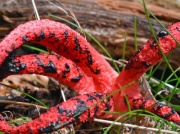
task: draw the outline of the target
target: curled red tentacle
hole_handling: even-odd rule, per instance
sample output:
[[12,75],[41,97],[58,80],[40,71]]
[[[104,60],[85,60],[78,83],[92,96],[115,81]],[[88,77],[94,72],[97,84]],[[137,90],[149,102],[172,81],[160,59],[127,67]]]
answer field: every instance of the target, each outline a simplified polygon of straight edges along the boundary
[[[147,71],[154,65],[158,63],[162,58],[163,57],[159,48],[155,41],[156,40],[151,39],[146,42],[146,44],[141,47],[129,61],[126,66],[124,72],[125,75],[126,73],[126,78],[128,81],[126,82],[129,82],[131,80],[136,80],[138,79]],[[166,55],[168,54],[177,47],[178,44],[177,43],[166,31],[160,31],[158,35],[157,34],[158,42],[163,53]],[[180,22],[177,22],[168,27],[169,32],[170,32],[175,39],[179,42],[180,42]],[[120,75],[119,77],[121,77]],[[124,77],[125,79],[125,76]]]
[[37,74],[41,74],[55,78],[55,79],[64,84],[68,86],[76,91],[80,94],[84,94],[90,92],[96,92],[96,91],[92,77],[88,77],[76,64],[62,56],[54,55],[42,54],[40,55],[32,54],[30,55],[16,56],[14,57],[12,56],[7,59],[1,67],[1,70],[3,74],[7,76],[13,74],[30,74],[34,73]]
[[[139,49],[131,59],[130,59],[125,67],[125,68],[118,77],[116,81],[117,87],[119,83],[119,85],[122,86],[121,83],[128,83],[134,80],[138,80],[144,73],[150,69],[150,67],[151,67],[156,64],[162,59],[162,55],[160,50],[158,46],[155,41],[156,40],[150,39],[152,40],[149,40],[140,48]],[[177,42],[165,31],[160,31],[158,35],[157,34],[158,42],[163,53],[166,55],[172,51],[173,49],[177,47]],[[169,32],[176,38],[176,40],[180,42],[180,22],[177,22],[168,27]],[[125,79],[122,79],[123,78]]]
[[[113,109],[113,102],[111,98],[105,98],[107,94],[94,92],[94,93],[77,96],[70,99],[66,102],[64,102],[53,107],[46,113],[41,114],[38,118],[25,124],[21,125],[17,127],[12,127],[7,124],[4,118],[0,115],[0,131],[6,132],[10,132],[12,134],[32,134],[48,133],[58,129],[69,124],[76,122],[84,122],[93,118],[96,117],[103,115],[102,111],[111,110]],[[98,105],[94,104],[98,103]]]
[[[1,66],[5,60],[9,55],[11,52],[20,47],[25,43],[36,43],[41,44],[49,48],[58,54],[59,54],[75,62],[83,71],[87,73],[88,76],[92,76],[99,92],[108,92],[112,87],[115,80],[117,76],[117,74],[105,60],[81,35],[73,30],[67,26],[58,22],[57,22],[45,19],[47,20],[38,20],[30,21],[24,24],[20,25],[4,38],[0,43],[0,53],[1,51],[0,66]],[[0,76],[0,80],[4,77],[1,73]]]
[[170,107],[164,104],[157,102],[156,102],[152,100],[148,100],[141,96],[137,96],[129,99],[129,103],[131,107],[132,110],[145,109],[165,119],[176,123],[179,124],[180,124],[180,117],[177,112],[176,112]]

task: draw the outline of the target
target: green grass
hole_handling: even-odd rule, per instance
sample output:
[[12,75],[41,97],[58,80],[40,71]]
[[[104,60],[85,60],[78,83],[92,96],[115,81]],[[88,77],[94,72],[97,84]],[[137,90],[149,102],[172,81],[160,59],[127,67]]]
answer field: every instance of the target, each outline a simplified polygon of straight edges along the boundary
[[46,51],[42,49],[32,46],[25,44],[24,43],[23,47],[34,50],[39,51],[39,52],[48,54],[48,51]]

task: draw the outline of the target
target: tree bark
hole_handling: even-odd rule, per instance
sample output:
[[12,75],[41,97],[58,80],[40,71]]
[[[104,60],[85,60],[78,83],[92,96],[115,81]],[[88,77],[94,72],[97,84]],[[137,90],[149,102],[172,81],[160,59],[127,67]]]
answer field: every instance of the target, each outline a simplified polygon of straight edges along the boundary
[[[51,3],[45,0],[35,0],[37,7],[41,19],[46,18],[51,19],[58,20],[47,15],[52,14],[69,20],[75,22],[74,20],[61,10],[63,8],[70,16],[69,12],[73,12],[80,25],[87,31],[97,38],[98,41],[103,44],[110,53],[112,57],[117,59],[121,58],[122,55],[124,40],[126,36],[126,58],[129,59],[133,55],[135,50],[134,29],[134,19],[136,16],[137,34],[137,38],[138,46],[143,45],[148,39],[152,38],[152,34],[149,29],[149,27],[143,7],[137,1],[129,0],[124,1],[122,0],[61,0],[61,3],[55,0],[51,0]],[[27,21],[36,19],[34,13],[32,5],[30,0],[1,0],[0,5],[0,37],[2,38],[18,25]],[[176,22],[180,20],[180,15],[177,11],[178,7],[172,10],[168,10],[167,8],[160,7],[152,2],[147,4],[147,8],[152,11],[157,18],[166,26],[170,25],[171,23]],[[172,63],[175,67],[179,66],[180,60],[177,55],[180,50],[178,49],[174,51],[172,59],[173,59]],[[162,29],[158,23],[151,17],[153,27],[156,33]],[[103,50],[98,47],[92,40],[87,37],[90,42],[99,52],[104,54]]]

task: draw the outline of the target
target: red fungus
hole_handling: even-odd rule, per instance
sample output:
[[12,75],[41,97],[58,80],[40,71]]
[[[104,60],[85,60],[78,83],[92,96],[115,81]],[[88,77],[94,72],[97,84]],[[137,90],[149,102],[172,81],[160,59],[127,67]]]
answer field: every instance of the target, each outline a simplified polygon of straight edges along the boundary
[[[85,94],[83,95],[74,97],[66,101],[53,107],[46,113],[41,114],[39,117],[34,120],[20,126],[16,127],[10,127],[6,122],[4,118],[0,115],[0,123],[1,123],[0,127],[0,131],[6,132],[10,132],[12,134],[31,134],[31,133],[35,134],[44,133],[48,133],[63,127],[71,123],[78,122],[84,122],[98,116],[103,115],[102,111],[109,110],[113,109],[113,103],[111,99],[105,99],[101,102],[100,100],[106,96],[106,95],[107,94],[94,92],[94,93]],[[98,102],[100,103],[97,105],[93,105]],[[83,114],[78,114],[81,113]]]
[[[53,131],[70,123],[79,122],[84,122],[95,117],[105,117],[102,112],[104,110],[118,111],[120,112],[128,110],[124,100],[124,95],[127,95],[130,105],[132,109],[146,109],[170,121],[180,123],[180,117],[173,109],[165,105],[150,100],[146,100],[140,93],[138,89],[138,83],[129,86],[122,90],[108,99],[100,100],[106,97],[106,93],[110,93],[133,81],[137,81],[152,65],[154,65],[162,59],[162,56],[154,40],[149,40],[130,60],[123,71],[118,75],[102,57],[90,45],[82,36],[65,25],[60,23],[49,20],[41,20],[39,21],[31,21],[19,26],[14,30],[0,42],[0,52],[1,57],[0,62],[0,79],[2,79],[6,76],[15,73],[19,74],[28,73],[34,73],[41,74],[56,78],[56,79],[77,91],[80,94],[86,94],[72,98],[67,101],[52,107],[48,112],[43,114],[38,118],[30,122],[17,127],[10,127],[2,116],[0,116],[0,131],[14,133],[12,134],[21,133],[44,133]],[[20,47],[24,43],[38,43],[46,46],[62,56],[45,54],[41,55],[27,55],[16,57],[12,57],[11,52]],[[176,42],[165,32],[160,32],[158,35],[158,41],[164,53],[167,54],[177,46]],[[180,41],[179,33],[180,23],[176,23],[169,27],[169,29],[173,36],[179,41]]]
[[88,77],[85,72],[74,63],[70,60],[69,60],[62,56],[54,55],[43,54],[39,55],[32,54],[28,55],[18,56],[13,57],[9,57],[9,60],[7,60],[1,69],[3,73],[7,76],[11,74],[33,74],[31,73],[38,74],[42,74],[54,78],[63,84],[67,85],[71,88],[72,88],[80,94],[84,94],[88,92],[93,92],[97,91],[94,85],[93,79],[92,77]]
[[97,86],[98,92],[107,91],[109,91],[112,87],[115,80],[118,75],[105,60],[81,35],[70,28],[64,24],[49,20],[45,19],[46,20],[38,20],[30,21],[24,24],[20,25],[4,38],[0,43],[0,50],[1,54],[0,65],[1,67],[3,62],[9,54],[9,53],[23,45],[23,43],[37,43],[45,46],[52,50],[58,54],[63,56],[75,62],[88,76],[92,76],[96,84],[94,85]]

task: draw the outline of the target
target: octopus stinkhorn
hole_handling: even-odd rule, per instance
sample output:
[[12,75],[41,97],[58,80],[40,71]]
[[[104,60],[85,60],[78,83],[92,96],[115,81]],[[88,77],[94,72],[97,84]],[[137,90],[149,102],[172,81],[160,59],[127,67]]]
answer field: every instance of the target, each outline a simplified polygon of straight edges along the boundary
[[[77,91],[80,95],[72,98],[51,108],[48,112],[42,114],[34,120],[17,127],[12,127],[8,125],[2,115],[0,115],[0,131],[7,132],[14,134],[25,134],[23,133],[35,134],[51,132],[68,124],[76,122],[84,122],[95,117],[102,117],[104,118],[111,117],[115,118],[115,115],[104,115],[103,111],[115,111],[124,112],[128,110],[124,98],[124,94],[128,98],[131,109],[146,109],[154,113],[163,118],[176,123],[180,123],[180,117],[171,107],[155,102],[152,100],[146,100],[140,93],[138,89],[138,84],[137,82],[121,90],[117,93],[109,97],[105,97],[114,91],[124,86],[133,81],[137,81],[149,68],[157,63],[162,59],[162,55],[156,43],[153,39],[149,40],[144,46],[140,48],[130,60],[123,71],[118,75],[111,67],[101,56],[81,35],[65,25],[51,20],[43,19],[45,20],[40,20],[30,21],[24,24],[20,25],[15,29],[0,42],[0,78],[1,80],[12,74],[24,74],[26,73],[31,74],[33,73],[45,75],[55,78],[55,79]],[[22,46],[25,43],[33,43],[42,44],[57,53],[53,55],[43,54],[36,54],[17,56],[12,55],[13,51]],[[165,31],[161,31],[158,35],[158,41],[164,54],[166,55],[177,46],[176,41],[169,35]],[[180,23],[175,23],[168,28],[172,35],[180,42]]]

